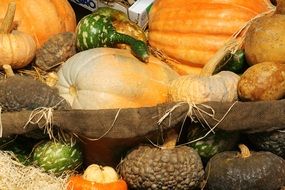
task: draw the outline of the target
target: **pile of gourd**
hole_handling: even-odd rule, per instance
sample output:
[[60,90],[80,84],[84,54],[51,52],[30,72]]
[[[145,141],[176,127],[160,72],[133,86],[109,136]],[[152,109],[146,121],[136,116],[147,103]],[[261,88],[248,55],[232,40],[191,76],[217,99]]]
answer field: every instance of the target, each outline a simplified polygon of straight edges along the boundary
[[[33,110],[42,107],[53,107],[57,109],[100,109],[149,107],[164,103],[184,101],[193,106],[211,101],[222,102],[249,101],[275,101],[285,98],[285,31],[283,26],[285,22],[285,0],[279,0],[276,8],[267,0],[242,1],[238,0],[225,1],[193,0],[156,0],[149,14],[148,33],[127,18],[126,14],[111,8],[100,8],[93,13],[85,16],[77,23],[74,11],[67,0],[41,1],[19,0],[11,3],[7,0],[1,0],[0,5],[0,18],[3,18],[0,27],[0,66],[4,68],[5,77],[0,78],[0,105],[3,111],[11,112],[27,109]],[[188,189],[205,188],[210,190],[253,189],[276,190],[285,185],[285,134],[282,130],[248,135],[240,132],[209,131],[205,126],[192,122],[186,132],[187,147],[183,142],[177,142],[177,132],[170,131],[164,144],[158,147],[151,145],[140,146],[125,156],[115,172],[113,168],[94,165],[88,166],[83,175],[82,154],[71,138],[59,138],[53,141],[45,141],[53,136],[36,137],[45,142],[33,146],[32,163],[41,167],[48,172],[61,173],[70,170],[77,170],[80,174],[71,176],[67,189],[128,189]],[[44,80],[38,81],[26,76],[18,75],[23,70],[32,70],[36,68],[44,72]],[[229,52],[229,38],[233,42],[240,42]],[[250,152],[248,147],[241,143],[246,143],[255,150]],[[51,154],[51,152],[61,152],[61,154]]]

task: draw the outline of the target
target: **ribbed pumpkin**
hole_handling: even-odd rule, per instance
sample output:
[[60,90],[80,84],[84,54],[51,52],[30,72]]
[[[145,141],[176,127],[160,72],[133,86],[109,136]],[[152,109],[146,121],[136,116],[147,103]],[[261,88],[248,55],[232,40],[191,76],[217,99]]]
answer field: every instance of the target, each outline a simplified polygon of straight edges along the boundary
[[2,23],[0,21],[0,66],[8,64],[9,65],[14,68],[20,68],[24,67],[29,64],[34,57],[36,52],[36,44],[34,38],[30,35],[22,32],[16,31],[15,30],[11,31],[13,23],[14,16],[16,11],[16,3],[11,1],[7,10],[7,14],[5,16]]
[[59,94],[67,100],[71,104],[73,109],[99,109],[122,108],[132,108],[154,106],[160,103],[164,103],[169,101],[168,89],[170,84],[170,81],[178,77],[177,73],[175,72],[167,65],[151,55],[148,63],[141,62],[140,60],[133,56],[129,50],[118,49],[114,48],[93,48],[76,54],[67,60],[62,66],[58,72],[58,82],[57,87],[59,90]]
[[273,7],[269,0],[174,0],[156,0],[150,12],[149,31],[149,41],[151,46],[162,51],[170,57],[182,63],[182,65],[177,64],[177,68],[181,74],[200,72],[201,68],[226,41],[248,21],[260,13],[267,11]]
[[[34,36],[37,41],[37,46],[39,47],[47,40],[49,36],[62,32],[69,31],[75,31],[76,23],[76,19],[74,11],[71,6],[67,0],[15,0],[17,7],[17,11],[15,17],[15,21],[18,26],[17,30],[25,32],[30,34]],[[0,19],[3,19],[6,11],[7,6],[10,0],[0,0]]]

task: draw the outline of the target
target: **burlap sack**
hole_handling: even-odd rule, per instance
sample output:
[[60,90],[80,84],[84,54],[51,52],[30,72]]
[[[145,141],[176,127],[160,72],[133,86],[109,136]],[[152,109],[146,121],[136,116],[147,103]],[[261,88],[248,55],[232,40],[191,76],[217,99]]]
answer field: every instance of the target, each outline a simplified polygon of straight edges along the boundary
[[[232,131],[236,130],[250,133],[276,130],[285,128],[285,98],[284,100],[261,102],[239,102],[229,103],[209,102],[198,105],[190,105],[186,103],[172,103],[159,105],[154,107],[125,109],[93,110],[77,110],[61,111],[49,109],[42,110],[42,112],[27,111],[2,113],[1,117],[2,125],[2,136],[8,136],[14,134],[22,134],[39,128],[43,128],[49,125],[56,126],[73,133],[80,137],[85,153],[86,163],[92,163],[97,162],[101,164],[116,165],[127,151],[141,143],[151,142],[158,143],[169,129],[174,128],[180,129],[184,120],[188,117],[196,121],[202,122],[212,128]],[[46,118],[47,115],[51,115],[52,112],[52,118]]]

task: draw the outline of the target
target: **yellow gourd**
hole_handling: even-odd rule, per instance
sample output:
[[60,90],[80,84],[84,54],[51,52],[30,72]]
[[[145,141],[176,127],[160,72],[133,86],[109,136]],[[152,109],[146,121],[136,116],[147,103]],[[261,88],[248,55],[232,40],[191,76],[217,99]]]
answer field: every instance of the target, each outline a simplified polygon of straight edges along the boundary
[[238,99],[237,90],[237,86],[240,76],[230,71],[223,71],[219,73],[212,76],[206,76],[188,75],[182,76],[175,80],[171,81],[170,93],[173,101],[183,101],[197,104],[211,101],[224,102],[230,102],[234,101]]
[[13,21],[16,9],[16,3],[12,1],[9,5],[6,15],[0,26],[0,66],[2,66],[6,64],[11,66],[13,68],[21,68],[25,66],[31,62],[35,55],[36,51],[36,43],[33,37],[30,35],[21,31],[13,30],[12,25],[13,25]]

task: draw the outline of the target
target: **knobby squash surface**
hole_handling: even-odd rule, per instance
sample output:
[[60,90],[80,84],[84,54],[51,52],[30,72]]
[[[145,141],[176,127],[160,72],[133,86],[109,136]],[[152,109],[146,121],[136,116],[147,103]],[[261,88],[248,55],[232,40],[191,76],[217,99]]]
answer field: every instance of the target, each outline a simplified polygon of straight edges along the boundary
[[110,48],[94,48],[76,54],[66,61],[61,68],[58,73],[59,80],[57,86],[59,90],[59,94],[67,100],[71,104],[73,109],[98,109],[121,108],[132,108],[154,106],[160,103],[164,103],[169,101],[168,92],[170,81],[178,77],[178,74],[164,63],[152,56],[151,55],[148,63],[142,62],[131,54],[129,50]]
[[178,0],[157,0],[154,4],[150,12],[149,31],[149,41],[151,46],[162,51],[168,56],[177,60],[183,64],[177,64],[177,68],[182,73],[199,73],[201,68],[228,39],[236,32],[248,21],[260,13],[267,11],[273,7],[269,0],[254,0],[250,1],[246,0]]

